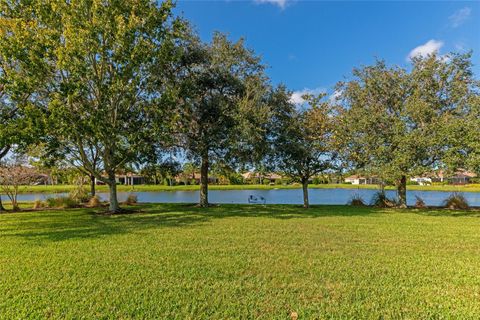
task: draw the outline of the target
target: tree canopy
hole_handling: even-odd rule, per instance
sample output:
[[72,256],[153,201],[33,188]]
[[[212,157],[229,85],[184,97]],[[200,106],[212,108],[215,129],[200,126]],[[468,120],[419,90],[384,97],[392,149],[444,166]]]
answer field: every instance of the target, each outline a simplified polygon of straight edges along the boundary
[[354,167],[370,174],[375,174],[384,179],[394,181],[397,186],[400,205],[406,207],[406,179],[410,176],[424,174],[447,165],[446,154],[456,143],[451,140],[467,105],[468,97],[471,93],[469,87],[473,80],[471,71],[470,55],[453,55],[443,59],[435,55],[424,58],[416,58],[412,60],[412,68],[410,72],[398,67],[388,67],[382,60],[371,66],[354,69],[352,80],[340,83],[337,87],[343,107],[340,119],[339,142],[345,160]]
[[42,63],[51,67],[48,76],[49,82],[46,100],[48,112],[49,135],[54,146],[61,149],[61,154],[69,157],[70,161],[110,187],[110,211],[115,212],[119,210],[116,192],[115,172],[124,164],[138,158],[140,154],[150,150],[149,114],[162,106],[158,101],[161,94],[161,84],[153,85],[153,70],[164,65],[171,56],[167,53],[174,45],[177,30],[181,28],[182,23],[171,16],[172,1],[158,2],[142,0],[110,1],[91,0],[70,2],[54,1],[47,3],[32,1],[17,11],[32,12],[30,19],[47,29],[53,40],[45,44],[41,38],[39,46],[46,46],[48,54],[42,56]]

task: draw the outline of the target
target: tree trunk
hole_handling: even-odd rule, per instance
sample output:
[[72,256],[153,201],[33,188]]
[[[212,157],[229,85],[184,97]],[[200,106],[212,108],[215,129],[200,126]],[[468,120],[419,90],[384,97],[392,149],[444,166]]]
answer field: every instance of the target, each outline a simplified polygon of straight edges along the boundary
[[406,176],[404,175],[398,180],[397,185],[397,190],[398,194],[399,206],[401,208],[406,208],[407,206],[406,184]]
[[109,179],[108,181],[110,197],[109,211],[112,213],[116,213],[120,211],[120,209],[117,196],[117,185],[115,179],[115,174],[113,173],[109,173],[108,175]]
[[302,182],[303,196],[304,205],[302,206],[305,208],[309,208],[309,204],[308,189],[308,178],[302,178]]
[[0,197],[0,213],[2,213],[6,212],[6,210],[3,206],[2,200],[1,198],[1,194]]
[[91,190],[91,195],[93,198],[96,194],[96,188],[95,181],[96,181],[95,177],[96,176],[90,175],[90,180],[91,186],[90,184]]
[[208,207],[209,203],[208,202],[208,176],[209,162],[208,155],[206,155],[202,157],[200,182],[201,186],[200,187],[200,201],[199,205],[202,207]]

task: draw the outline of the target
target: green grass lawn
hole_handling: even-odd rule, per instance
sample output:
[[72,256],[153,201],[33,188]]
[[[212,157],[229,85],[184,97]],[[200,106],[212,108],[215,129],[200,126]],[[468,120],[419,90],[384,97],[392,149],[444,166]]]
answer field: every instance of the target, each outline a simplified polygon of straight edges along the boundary
[[[128,192],[133,191],[148,191],[152,192],[157,191],[194,191],[199,190],[199,185],[181,185],[177,186],[151,185],[140,185],[132,186],[118,185],[118,191]],[[451,185],[444,185],[424,186],[412,185],[406,186],[408,190],[434,191],[459,192],[480,192],[480,184],[470,184],[461,186]],[[301,184],[292,184],[288,185],[209,185],[210,190],[252,190],[265,189],[269,190],[276,189],[297,189],[301,188]],[[76,188],[76,186],[70,185],[52,185],[45,186],[42,185],[38,186],[24,186],[19,188],[21,193],[31,193],[35,192],[44,193],[53,193],[68,192]],[[321,184],[317,185],[309,185],[309,188],[330,189],[334,188],[351,189],[378,189],[378,185],[363,185],[341,184]],[[100,192],[108,192],[108,187],[100,184],[96,189]],[[392,185],[385,188],[391,190],[395,189]],[[86,190],[89,187],[85,186]]]
[[293,206],[252,206],[224,205],[207,209],[198,208],[188,205],[145,205],[136,206],[142,213],[114,216],[97,215],[93,209],[11,213],[0,215],[0,318],[9,319],[73,318],[98,319],[148,318],[153,319],[288,319],[292,311],[298,312],[299,319],[478,319],[480,315],[480,217],[479,211],[415,210],[356,208],[341,206],[321,206],[306,210]]

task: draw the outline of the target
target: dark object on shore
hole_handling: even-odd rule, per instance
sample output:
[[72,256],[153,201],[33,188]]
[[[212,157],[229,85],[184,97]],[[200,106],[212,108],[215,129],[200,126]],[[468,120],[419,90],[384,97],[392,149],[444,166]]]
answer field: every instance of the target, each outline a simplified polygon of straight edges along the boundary
[[356,192],[348,202],[347,204],[351,206],[357,206],[359,207],[366,206],[365,202],[361,196],[357,193]]
[[266,204],[266,199],[264,197],[260,196],[250,195],[248,199],[248,203],[251,204]]
[[460,210],[468,209],[469,207],[468,201],[466,199],[462,194],[455,192],[448,197],[448,198],[444,200],[444,206],[450,209],[462,209]]
[[375,207],[386,208],[391,208],[396,206],[396,204],[395,200],[389,199],[384,192],[379,191],[374,194],[370,202],[370,205]]
[[427,207],[424,200],[419,196],[417,195],[416,194],[415,199],[416,197],[415,208],[425,208]]

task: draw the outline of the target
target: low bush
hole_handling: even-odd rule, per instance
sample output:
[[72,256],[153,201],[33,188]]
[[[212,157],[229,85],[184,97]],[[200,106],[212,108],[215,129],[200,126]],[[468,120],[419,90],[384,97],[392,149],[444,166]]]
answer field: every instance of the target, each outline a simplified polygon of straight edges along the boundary
[[389,198],[388,198],[384,192],[379,191],[374,194],[370,202],[370,205],[377,207],[384,208],[396,207],[396,201]]
[[366,206],[366,205],[362,197],[358,194],[354,194],[348,202],[347,204],[351,206]]
[[416,198],[415,207],[418,208],[426,208],[426,205],[424,201],[421,197],[416,195],[415,198]]
[[73,189],[69,194],[69,198],[79,203],[85,203],[89,201],[90,200],[90,196],[88,192],[81,186],[80,187]]
[[63,197],[47,198],[46,200],[47,206],[50,208],[62,208],[64,209],[69,208],[73,208],[78,206],[79,202],[69,196],[61,196]]
[[138,198],[137,195],[133,194],[129,194],[125,202],[126,205],[132,205],[137,203],[138,202]]
[[468,209],[469,207],[468,201],[466,199],[462,194],[456,192],[451,194],[448,198],[444,200],[444,206],[450,209]]
[[39,209],[44,208],[48,205],[46,203],[38,199],[37,198],[34,202],[33,207],[33,209]]
[[99,197],[98,196],[94,196],[89,200],[88,205],[88,206],[94,208],[99,207],[101,206],[101,202]]

